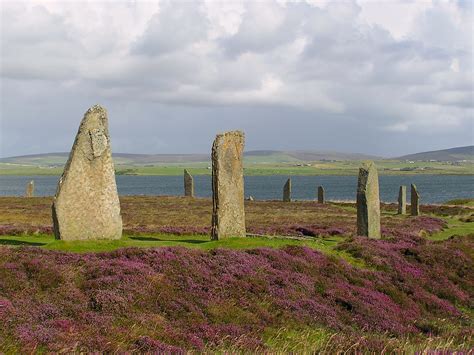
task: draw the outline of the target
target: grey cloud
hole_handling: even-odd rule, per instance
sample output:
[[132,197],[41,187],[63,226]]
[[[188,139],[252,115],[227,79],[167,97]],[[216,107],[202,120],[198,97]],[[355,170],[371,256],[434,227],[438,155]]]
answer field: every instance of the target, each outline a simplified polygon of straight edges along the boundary
[[33,7],[29,10],[21,3],[10,2],[11,6],[5,6],[2,10],[2,42],[8,40],[8,42],[22,42],[23,44],[36,45],[40,42],[61,42],[69,39],[67,31],[64,31],[67,27],[62,17],[57,15],[52,14],[46,10],[43,6],[39,5]]
[[198,41],[206,38],[207,30],[208,26],[205,14],[202,11],[200,4],[197,2],[175,2],[167,1],[160,5],[160,11],[152,17],[145,32],[132,46],[131,51],[134,54],[142,54],[155,56],[179,50]]
[[2,30],[1,43],[2,53],[0,61],[1,76],[9,78],[17,78],[23,80],[31,80],[46,79],[59,80],[74,77],[77,73],[78,58],[82,55],[82,48],[68,35],[68,27],[63,18],[52,14],[41,6],[35,6],[29,11],[23,5],[15,3],[13,8],[2,9]]
[[248,52],[259,53],[264,53],[275,49],[292,41],[300,34],[305,23],[303,15],[305,11],[311,9],[306,3],[289,3],[284,9],[275,2],[266,3],[258,2],[249,2],[240,25],[237,33],[229,37],[221,39],[219,43],[225,53],[232,58]]
[[[120,31],[85,32],[67,12],[31,7],[24,22],[19,21],[23,10],[20,4],[2,11],[2,26],[9,27],[2,39],[1,73],[2,77],[2,139],[0,155],[70,149],[68,138],[48,139],[54,128],[73,136],[78,121],[87,107],[99,102],[109,107],[115,150],[134,152],[206,152],[211,137],[219,130],[241,128],[247,131],[248,149],[316,149],[358,151],[365,153],[395,155],[418,149],[405,143],[407,137],[418,137],[430,148],[437,148],[427,136],[431,132],[440,144],[459,145],[472,143],[473,92],[472,69],[472,36],[468,27],[473,12],[464,9],[459,21],[442,9],[445,5],[435,3],[432,10],[425,11],[412,32],[402,39],[395,38],[382,25],[368,25],[360,21],[360,6],[353,2],[332,2],[321,8],[302,3],[246,3],[240,24],[233,34],[222,33],[214,37],[210,35],[210,19],[201,3],[164,2],[139,34],[125,40]],[[114,7],[108,3],[107,14],[114,17]],[[123,11],[116,16],[128,16]],[[29,145],[18,143],[27,140]]]

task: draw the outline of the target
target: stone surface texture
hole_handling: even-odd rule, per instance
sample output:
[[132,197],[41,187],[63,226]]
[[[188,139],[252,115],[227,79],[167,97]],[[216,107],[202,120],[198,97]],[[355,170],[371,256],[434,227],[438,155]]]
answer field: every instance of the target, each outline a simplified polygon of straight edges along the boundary
[[244,140],[244,134],[240,131],[231,131],[216,135],[212,148],[212,178],[213,208],[211,234],[213,240],[230,237],[246,237],[244,202],[243,158]]
[[81,123],[63,173],[59,181],[52,207],[54,232],[57,239],[72,240],[119,239],[122,234],[122,220],[120,210],[120,205],[115,178],[114,166],[112,158],[108,125],[107,111],[98,104],[87,110]]
[[35,185],[34,180],[32,180],[27,184],[25,193],[25,197],[34,197],[34,195]]
[[406,186],[401,185],[399,189],[398,200],[398,214],[406,214]]
[[379,189],[378,174],[375,165],[372,161],[365,161],[359,170],[357,194],[357,234],[363,236],[367,236],[371,238],[381,238],[380,217],[380,208]]
[[323,187],[322,186],[318,186],[318,203],[324,204],[325,202],[325,192]]
[[184,192],[185,196],[190,197],[194,197],[194,183],[192,175],[185,169],[184,170]]
[[283,188],[283,202],[291,202],[291,178],[289,178],[286,182]]
[[415,184],[411,184],[411,214],[412,216],[416,216],[420,215],[419,203],[420,197],[419,192],[418,194],[417,188]]

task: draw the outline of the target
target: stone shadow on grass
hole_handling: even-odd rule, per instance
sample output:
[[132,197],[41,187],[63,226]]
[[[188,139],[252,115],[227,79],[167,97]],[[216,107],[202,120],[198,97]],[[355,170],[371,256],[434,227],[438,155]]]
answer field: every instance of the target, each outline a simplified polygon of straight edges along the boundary
[[11,245],[16,246],[20,245],[33,246],[42,246],[47,244],[48,243],[37,242],[23,241],[19,240],[5,239],[1,239],[0,237],[0,245]]
[[206,240],[182,239],[162,239],[151,237],[146,237],[134,236],[132,237],[128,237],[133,240],[146,241],[166,242],[178,242],[194,244],[198,244],[210,242]]

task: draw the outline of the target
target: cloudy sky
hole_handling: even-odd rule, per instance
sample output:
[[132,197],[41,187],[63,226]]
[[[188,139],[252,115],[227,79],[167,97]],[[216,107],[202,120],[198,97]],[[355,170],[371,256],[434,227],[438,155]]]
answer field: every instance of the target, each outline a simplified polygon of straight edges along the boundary
[[1,1],[1,50],[0,157],[69,150],[84,112],[96,102],[108,108],[113,151],[134,153],[204,153],[209,151],[214,135],[224,130],[241,129],[246,132],[246,149],[327,150],[393,156],[420,151],[474,144],[473,49],[473,10],[471,1],[390,1],[358,0],[290,2],[282,1],[248,2],[224,1],[185,2],[181,1]]

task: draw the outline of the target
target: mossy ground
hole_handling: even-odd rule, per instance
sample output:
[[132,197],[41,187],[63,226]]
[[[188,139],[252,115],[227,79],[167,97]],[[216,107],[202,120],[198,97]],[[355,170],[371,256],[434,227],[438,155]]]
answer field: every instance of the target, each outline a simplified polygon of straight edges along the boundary
[[68,242],[54,239],[54,236],[46,234],[40,234],[36,235],[0,236],[0,245],[25,246],[36,246],[51,250],[78,252],[105,252],[127,247],[138,247],[143,248],[152,247],[181,246],[206,250],[218,248],[243,249],[249,248],[266,247],[278,248],[289,245],[300,245],[309,247],[330,253],[337,244],[343,237],[336,236],[324,238],[312,239],[307,238],[295,240],[296,239],[258,237],[240,238],[229,238],[217,241],[210,240],[209,236],[197,235],[191,235],[183,236],[168,234],[159,234],[143,236],[125,235],[119,240],[72,241]]

